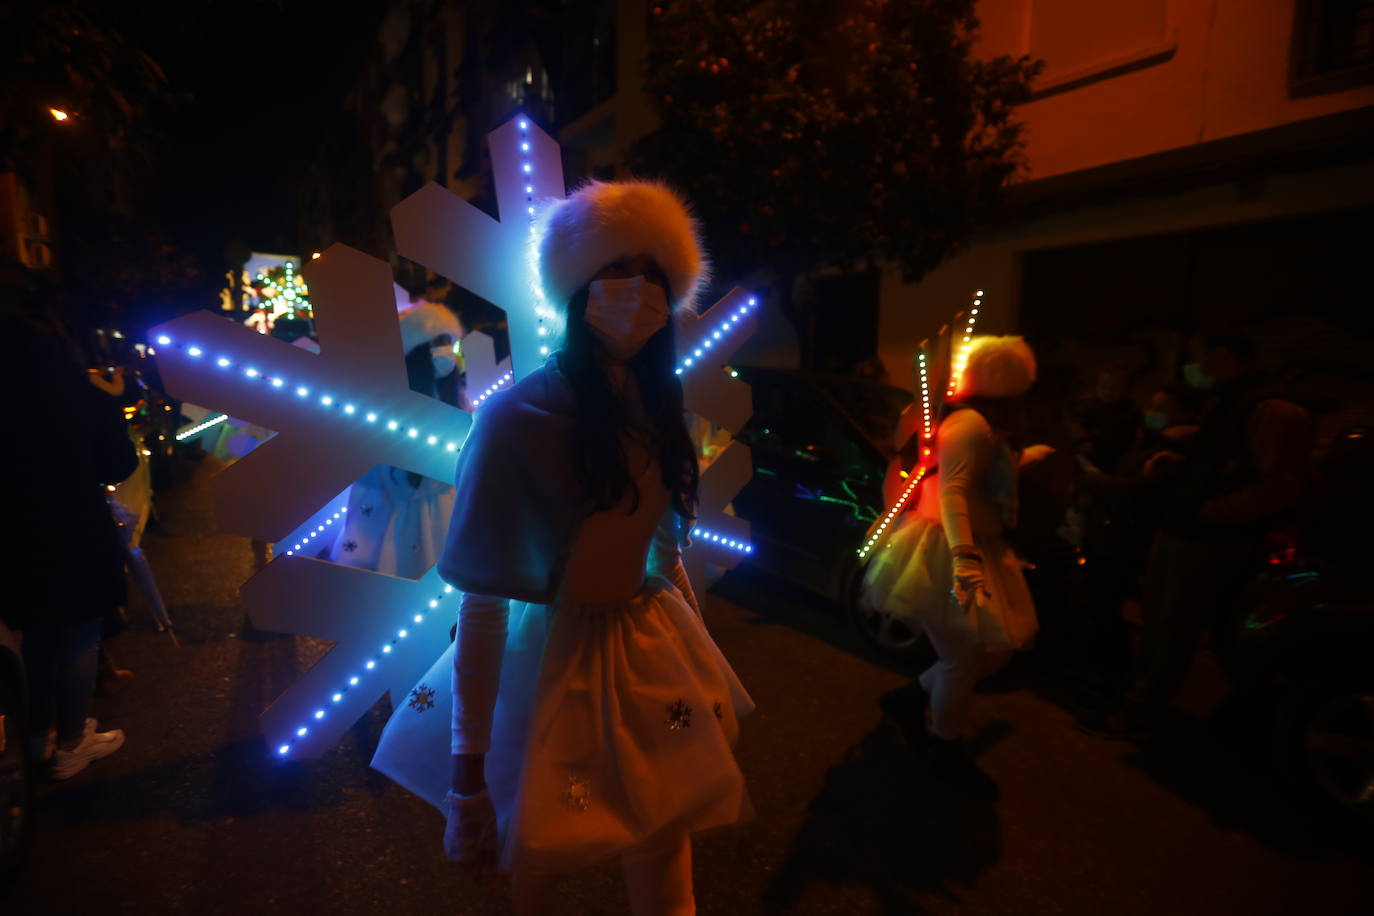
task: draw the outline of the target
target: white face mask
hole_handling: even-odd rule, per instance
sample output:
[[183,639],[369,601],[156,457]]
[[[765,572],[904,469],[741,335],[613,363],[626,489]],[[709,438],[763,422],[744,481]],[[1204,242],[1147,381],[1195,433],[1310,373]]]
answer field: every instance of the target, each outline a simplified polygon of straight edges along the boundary
[[456,369],[457,365],[453,350],[453,345],[445,345],[431,348],[431,359],[436,379],[441,379],[446,377]]
[[667,324],[670,315],[665,289],[641,275],[629,278],[599,280],[588,284],[589,297],[584,319],[614,359],[627,360],[634,356],[650,338]]

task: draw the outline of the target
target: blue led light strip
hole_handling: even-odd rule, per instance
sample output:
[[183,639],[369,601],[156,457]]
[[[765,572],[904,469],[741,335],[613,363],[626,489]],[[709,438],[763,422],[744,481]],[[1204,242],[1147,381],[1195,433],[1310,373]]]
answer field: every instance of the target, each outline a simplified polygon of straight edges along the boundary
[[726,535],[712,532],[699,526],[695,526],[692,531],[693,537],[699,538],[704,542],[708,542],[733,549],[742,553],[752,553],[752,545],[740,540],[731,538]]
[[474,409],[479,406],[495,393],[508,385],[513,379],[513,371],[508,371],[473,401],[473,405]]
[[[520,132],[521,172],[527,178],[524,187],[531,242],[535,241],[538,231],[534,198],[534,188],[531,177],[534,169],[530,156],[532,148],[528,132],[531,125],[527,117],[521,116],[516,123]],[[536,305],[535,309],[538,322],[537,334],[541,337],[547,337],[550,332],[545,320],[550,315],[542,303]],[[547,356],[551,350],[547,344],[541,344],[539,349],[540,355]],[[478,403],[485,399],[492,391],[479,398]]]
[[[252,366],[241,363],[227,356],[222,355],[213,359],[215,365],[225,371],[240,371],[246,379],[260,381],[270,388],[283,392],[291,389],[296,396],[303,399],[311,396],[311,389],[303,384],[292,388],[283,377],[267,374]],[[359,419],[368,424],[378,423],[379,415],[373,411],[368,411],[345,399],[336,399],[332,394],[322,394],[317,403],[322,407],[337,411],[341,416]],[[181,348],[190,358],[197,359],[205,356],[204,350],[196,345],[185,345],[173,341],[168,335],[161,335],[156,339],[159,346]],[[425,435],[425,441],[428,445],[437,447],[441,441],[439,435]],[[414,427],[407,427],[404,433],[410,438],[420,438],[422,431]],[[400,423],[394,419],[386,421],[385,426],[388,431],[400,431]],[[457,441],[447,441],[444,446],[446,451],[455,452],[460,448]]]
[[228,414],[220,414],[202,422],[191,428],[175,435],[176,441],[183,441],[196,435],[228,419]]
[[295,551],[302,549],[320,534],[325,532],[328,526],[332,526],[333,522],[341,519],[343,514],[348,512],[347,506],[341,506],[338,511],[334,512],[331,518],[327,518],[324,524],[318,526],[315,530],[311,532],[299,542],[286,551],[287,556],[293,555]]
[[707,351],[711,350],[717,341],[734,329],[738,322],[757,306],[758,302],[757,298],[751,296],[746,304],[735,310],[733,314],[716,328],[703,337],[691,351],[691,355],[683,358],[675,369],[675,375],[682,376],[686,370],[694,366],[697,361],[709,355]]
[[[394,638],[382,646],[379,652],[365,660],[359,672],[349,676],[346,682],[330,695],[330,703],[335,704],[342,702],[346,693],[352,688],[358,686],[369,673],[377,670],[379,663],[385,661],[386,656],[390,655],[394,646],[410,635],[408,627],[401,627]],[[422,625],[432,612],[439,607],[440,601],[448,594],[454,591],[453,586],[445,586],[443,592],[429,602],[426,607],[415,613],[409,626]],[[277,746],[277,754],[282,757],[288,756],[296,742],[309,734],[309,725],[300,725],[295,730],[293,735]],[[313,714],[312,721],[323,720],[327,714],[327,707],[321,705]]]

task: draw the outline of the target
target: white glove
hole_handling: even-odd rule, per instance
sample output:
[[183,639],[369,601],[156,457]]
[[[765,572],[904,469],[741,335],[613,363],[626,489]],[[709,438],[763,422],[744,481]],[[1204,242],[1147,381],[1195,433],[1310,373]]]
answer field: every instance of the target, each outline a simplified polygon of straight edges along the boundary
[[964,555],[953,558],[953,575],[955,596],[966,611],[971,609],[978,599],[986,600],[991,597],[987,586],[981,558],[975,555]]
[[446,793],[447,820],[444,838],[444,849],[446,857],[453,862],[472,865],[482,864],[494,856],[496,845],[496,817],[489,791],[484,787],[481,792],[471,796],[460,795],[450,790]]

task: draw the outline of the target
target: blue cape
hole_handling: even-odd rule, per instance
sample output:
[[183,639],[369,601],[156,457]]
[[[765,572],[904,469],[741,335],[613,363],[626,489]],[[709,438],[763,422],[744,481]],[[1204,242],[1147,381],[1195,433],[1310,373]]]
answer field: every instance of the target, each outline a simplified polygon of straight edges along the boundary
[[580,494],[570,454],[575,405],[570,385],[552,360],[507,390],[493,395],[479,410],[456,464],[456,499],[444,553],[438,565],[441,578],[461,591],[542,604],[551,603],[557,593],[570,546],[591,506]]

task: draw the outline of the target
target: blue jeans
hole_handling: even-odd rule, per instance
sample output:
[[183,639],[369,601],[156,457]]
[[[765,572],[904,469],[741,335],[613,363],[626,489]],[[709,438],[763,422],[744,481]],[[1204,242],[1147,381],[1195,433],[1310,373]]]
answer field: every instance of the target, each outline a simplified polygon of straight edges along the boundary
[[30,626],[23,631],[22,649],[30,690],[30,735],[40,740],[56,722],[58,747],[72,746],[82,739],[88,706],[95,689],[102,619],[95,617],[55,626]]

